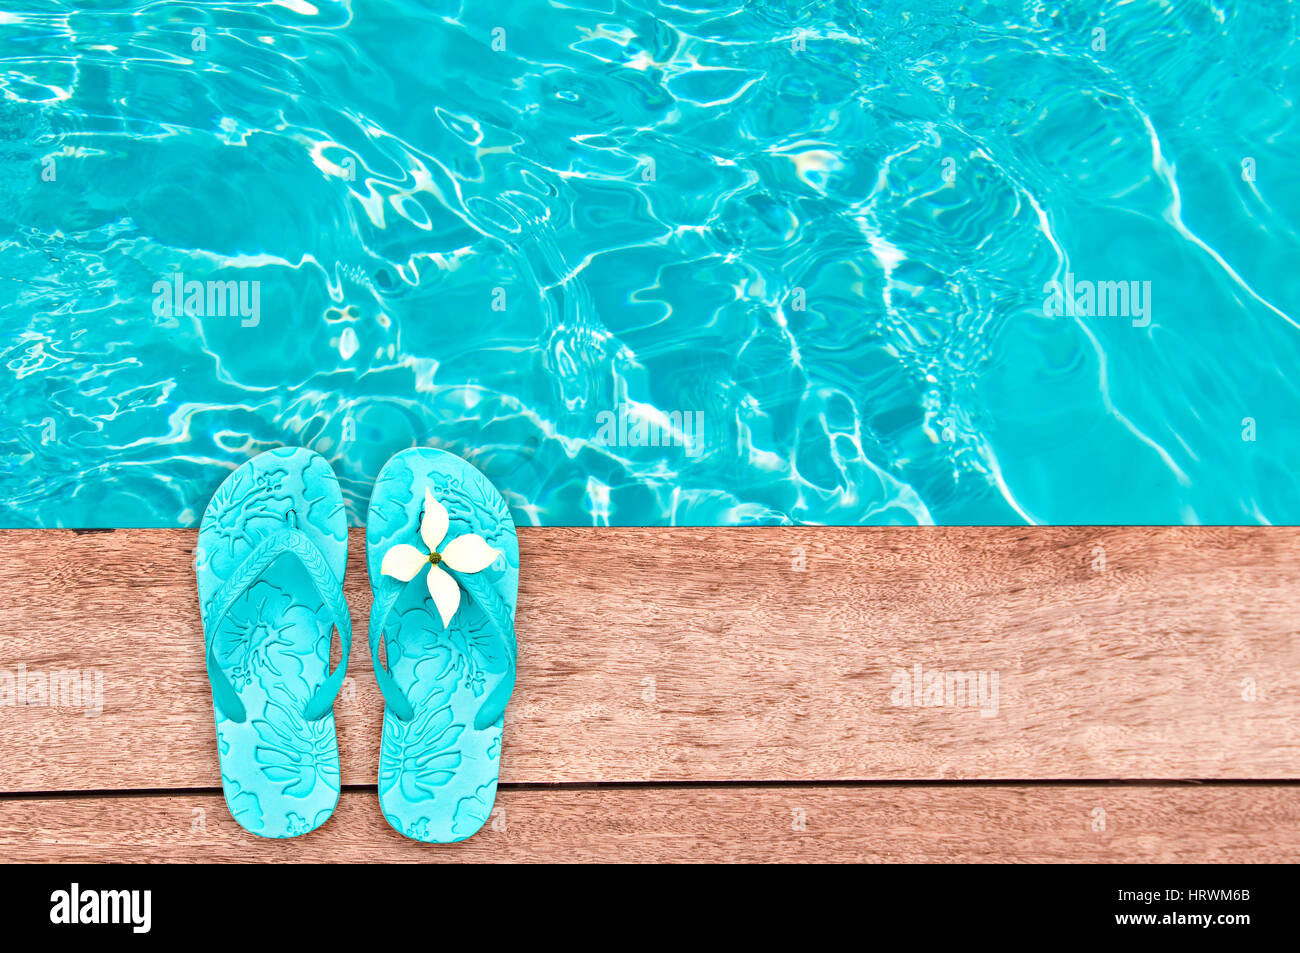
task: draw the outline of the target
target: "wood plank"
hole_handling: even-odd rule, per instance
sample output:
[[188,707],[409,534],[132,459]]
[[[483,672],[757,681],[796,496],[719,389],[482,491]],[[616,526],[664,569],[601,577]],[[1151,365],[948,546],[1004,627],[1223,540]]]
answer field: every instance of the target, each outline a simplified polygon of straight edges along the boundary
[[[518,691],[508,713],[502,776],[505,782],[924,779],[1297,778],[1300,770],[1300,528],[1064,528],[968,528],[522,529]],[[183,530],[120,530],[111,532],[9,531],[0,533],[0,670],[94,669],[103,672],[104,710],[97,718],[69,708],[0,708],[0,792],[213,787],[219,774],[191,562],[195,532]],[[362,649],[337,707],[345,784],[372,783],[376,772],[381,702]],[[998,714],[985,718],[975,707],[899,707],[891,678],[919,664],[925,670],[997,672]],[[360,531],[355,531],[347,582],[358,647],[364,647],[368,602]]]
[[0,856],[9,861],[410,862],[484,861],[617,862],[703,861],[758,862],[1294,862],[1300,858],[1300,788],[1293,786],[872,786],[864,787],[723,787],[502,789],[490,825],[460,845],[424,846],[393,833],[381,816],[374,791],[345,791],[335,814],[320,830],[293,840],[269,841],[247,834],[232,821],[219,795],[125,796],[0,800]]

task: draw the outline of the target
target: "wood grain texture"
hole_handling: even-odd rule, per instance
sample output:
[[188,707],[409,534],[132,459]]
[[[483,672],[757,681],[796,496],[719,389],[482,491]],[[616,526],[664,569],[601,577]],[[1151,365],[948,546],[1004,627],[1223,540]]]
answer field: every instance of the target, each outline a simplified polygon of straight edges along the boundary
[[[1265,528],[948,528],[558,529],[522,529],[518,688],[508,714],[501,778],[506,782],[927,779],[1300,778],[1300,530]],[[94,669],[104,673],[104,711],[96,717],[68,708],[0,707],[0,791],[212,788],[219,774],[191,562],[196,533],[182,530],[0,531],[0,670]],[[374,783],[382,705],[365,651],[368,598],[361,531],[353,531],[347,583],[356,641],[349,683],[337,705],[344,784]],[[919,664],[926,670],[994,671],[999,675],[998,712],[988,718],[972,707],[898,707],[891,676]]]
[[256,838],[236,826],[219,795],[89,797],[0,801],[0,855],[11,861],[127,862],[132,861],[291,862],[605,861],[858,862],[1285,862],[1300,856],[1300,790],[1293,786],[1037,786],[867,786],[863,787],[531,789],[501,790],[494,819],[474,837],[458,845],[424,846],[394,833],[382,818],[374,791],[346,791],[334,816],[315,833],[282,842]]

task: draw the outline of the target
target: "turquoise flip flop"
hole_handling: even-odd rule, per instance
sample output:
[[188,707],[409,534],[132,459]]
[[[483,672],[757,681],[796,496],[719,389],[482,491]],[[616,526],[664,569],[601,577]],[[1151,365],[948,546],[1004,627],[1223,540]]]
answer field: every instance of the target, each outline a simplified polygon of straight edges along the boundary
[[[374,599],[370,620],[369,638],[376,676],[386,702],[378,782],[381,807],[388,823],[405,836],[430,844],[462,841],[481,828],[492,811],[497,787],[504,711],[514,687],[516,664],[514,625],[519,559],[515,526],[502,496],[479,470],[452,454],[426,447],[400,451],[385,464],[376,483],[367,515],[367,562]],[[387,659],[387,669],[379,657],[381,636]]]
[[[208,676],[212,687],[222,785],[229,811],[240,826],[261,837],[278,838],[297,836],[318,828],[334,811],[340,792],[339,758],[332,705],[345,676],[351,640],[351,621],[341,590],[347,551],[346,513],[337,478],[324,458],[306,449],[283,448],[265,452],[242,465],[224,481],[210,501],[201,523],[195,563],[205,638]],[[333,628],[340,634],[341,658],[337,669],[329,673]]]

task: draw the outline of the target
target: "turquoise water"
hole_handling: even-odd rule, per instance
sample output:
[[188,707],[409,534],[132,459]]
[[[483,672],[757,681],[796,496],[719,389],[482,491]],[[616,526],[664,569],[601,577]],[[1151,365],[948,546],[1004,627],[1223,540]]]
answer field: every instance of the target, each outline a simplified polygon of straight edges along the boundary
[[1297,16],[1286,2],[724,3],[338,3],[285,0],[277,4],[19,3],[0,12],[0,526],[195,526],[212,491],[242,461],[273,445],[308,445],[332,461],[357,523],[381,465],[396,450],[421,443],[460,453],[493,478],[522,524],[955,523],[1300,523],[1291,475],[1300,469],[1300,209]]

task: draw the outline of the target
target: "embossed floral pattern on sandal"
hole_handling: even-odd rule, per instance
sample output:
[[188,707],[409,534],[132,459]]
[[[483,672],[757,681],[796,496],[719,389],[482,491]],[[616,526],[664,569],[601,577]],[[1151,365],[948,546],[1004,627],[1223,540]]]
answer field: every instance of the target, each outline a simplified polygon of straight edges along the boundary
[[[352,631],[341,585],[347,555],[347,526],[340,487],[326,460],[303,448],[281,448],[258,455],[231,474],[212,497],[200,527],[195,566],[213,699],[221,782],[231,814],[242,827],[259,836],[277,838],[300,836],[325,822],[338,802],[341,772],[331,703],[343,680]],[[342,646],[341,664],[330,673],[331,632],[337,626]]]
[[514,618],[520,561],[515,528],[502,495],[481,472],[460,457],[427,447],[398,452],[384,467],[368,509],[366,533],[367,562],[374,596],[369,635],[375,674],[386,702],[378,778],[380,805],[391,827],[409,837],[432,844],[463,840],[481,828],[493,811],[506,706],[513,690],[516,667]]

